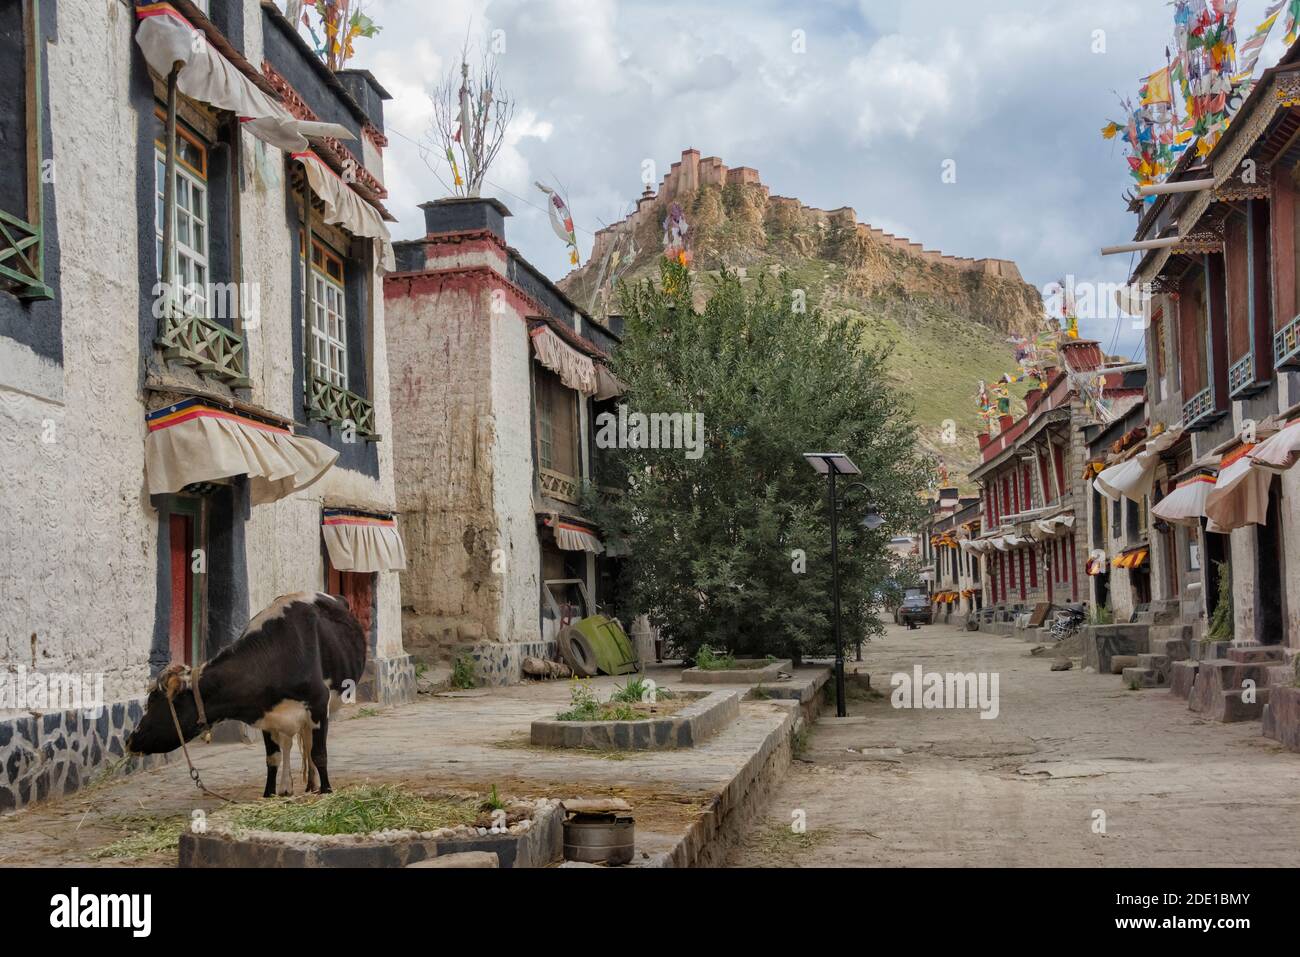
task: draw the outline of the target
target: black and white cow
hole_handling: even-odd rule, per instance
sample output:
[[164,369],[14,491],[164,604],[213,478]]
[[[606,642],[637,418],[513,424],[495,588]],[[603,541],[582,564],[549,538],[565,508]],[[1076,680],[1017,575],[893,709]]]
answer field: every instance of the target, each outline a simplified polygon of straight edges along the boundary
[[[144,714],[126,741],[129,751],[142,754],[165,753],[181,747],[166,696],[171,691],[177,718],[187,743],[209,726],[223,720],[238,720],[262,729],[266,751],[267,774],[264,797],[292,794],[292,776],[288,767],[295,735],[301,738],[307,791],[315,790],[317,774],[321,793],[330,793],[326,744],[331,698],[360,681],[366,658],[366,641],[362,628],[343,599],[321,593],[300,593],[281,597],[251,621],[241,637],[198,670],[198,697],[193,686],[193,672],[176,664],[163,671],[150,690]],[[283,756],[286,767],[277,793],[275,779]]]

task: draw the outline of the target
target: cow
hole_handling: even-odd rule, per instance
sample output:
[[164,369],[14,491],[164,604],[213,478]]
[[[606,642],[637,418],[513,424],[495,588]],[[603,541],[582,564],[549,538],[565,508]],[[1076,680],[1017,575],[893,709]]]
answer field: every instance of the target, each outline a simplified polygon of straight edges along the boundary
[[[289,766],[294,736],[301,737],[306,791],[315,790],[318,774],[320,793],[330,793],[326,744],[330,704],[349,685],[354,688],[365,666],[367,642],[363,630],[344,599],[322,593],[305,592],[280,597],[250,622],[241,637],[193,672],[181,665],[169,665],[151,685],[143,716],[126,741],[128,750],[137,754],[167,753],[181,746],[168,700],[170,696],[186,743],[210,725],[223,720],[239,720],[262,730],[266,753],[267,775],[263,797],[292,795],[293,787]],[[275,784],[283,755],[286,764],[278,792]]]

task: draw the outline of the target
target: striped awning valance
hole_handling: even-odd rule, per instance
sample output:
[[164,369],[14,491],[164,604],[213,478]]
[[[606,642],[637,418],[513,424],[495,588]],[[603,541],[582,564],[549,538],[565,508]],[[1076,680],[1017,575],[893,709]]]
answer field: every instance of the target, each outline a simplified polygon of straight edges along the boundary
[[402,539],[393,515],[370,513],[347,509],[324,509],[322,515],[322,532],[332,566],[339,571],[362,573],[406,570],[406,556]]
[[247,415],[193,398],[147,414],[146,465],[148,488],[151,495],[174,493],[192,484],[242,475],[249,477],[253,505],[266,504],[300,491],[318,481],[334,464],[340,453],[317,441]]

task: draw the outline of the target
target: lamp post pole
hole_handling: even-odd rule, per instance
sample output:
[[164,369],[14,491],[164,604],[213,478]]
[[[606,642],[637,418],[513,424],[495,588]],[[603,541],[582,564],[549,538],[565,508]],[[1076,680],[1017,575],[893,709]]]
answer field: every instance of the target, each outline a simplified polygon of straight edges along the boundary
[[835,674],[838,718],[847,717],[845,678],[845,667],[841,620],[840,584],[838,562],[838,511],[836,495],[836,470],[832,468],[828,473],[828,501],[830,528],[833,605],[833,633],[835,645]]

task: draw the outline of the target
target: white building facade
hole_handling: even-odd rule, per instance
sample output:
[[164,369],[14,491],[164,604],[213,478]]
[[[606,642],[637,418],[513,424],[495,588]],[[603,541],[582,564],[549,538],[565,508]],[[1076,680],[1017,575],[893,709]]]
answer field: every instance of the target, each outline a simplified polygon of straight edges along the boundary
[[397,701],[413,693],[414,675],[401,643],[398,573],[405,564],[396,527],[382,276],[391,259],[383,206],[383,88],[365,72],[326,70],[274,5],[252,1],[74,4],[22,0],[4,6],[0,140],[10,152],[0,162],[0,369],[0,505],[6,516],[0,560],[0,668],[10,690],[17,675],[77,675],[102,688],[102,714],[12,694],[0,700],[0,812],[78,788],[100,764],[119,756],[150,677],[171,662],[201,663],[237,637],[251,616],[285,593],[320,590],[346,595],[371,639],[362,697]]

